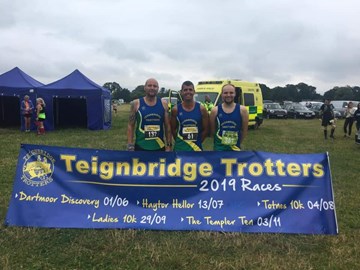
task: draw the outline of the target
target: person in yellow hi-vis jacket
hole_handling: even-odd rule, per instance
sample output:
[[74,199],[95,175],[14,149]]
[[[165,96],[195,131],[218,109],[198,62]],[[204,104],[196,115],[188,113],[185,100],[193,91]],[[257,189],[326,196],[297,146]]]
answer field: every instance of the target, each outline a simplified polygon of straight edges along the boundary
[[214,104],[211,100],[209,95],[207,95],[205,96],[205,100],[202,104],[206,109],[209,113],[210,113],[214,106]]

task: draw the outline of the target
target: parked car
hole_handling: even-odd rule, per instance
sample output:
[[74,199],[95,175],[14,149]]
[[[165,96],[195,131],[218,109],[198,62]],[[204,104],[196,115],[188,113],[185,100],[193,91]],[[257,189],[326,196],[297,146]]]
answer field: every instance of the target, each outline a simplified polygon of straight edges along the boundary
[[[322,105],[322,103],[313,105],[312,106],[311,108],[308,108],[315,113],[315,117],[319,118],[320,116],[320,109]],[[334,114],[334,117],[337,118],[342,118],[342,116],[340,112],[336,110],[333,110]]]
[[[342,118],[346,116],[344,116],[348,103],[351,101],[347,100],[335,100],[331,101],[331,105],[332,103],[336,111],[339,111],[341,115],[342,116],[338,118]],[[356,107],[359,102],[360,101],[352,101],[353,103],[353,107],[356,108]]]
[[291,101],[283,101],[282,106],[282,108],[287,109],[285,108],[292,104],[294,103]]
[[270,100],[263,100],[263,103],[274,103],[274,101]]
[[301,101],[303,102],[298,102],[301,104],[305,106],[310,109],[312,109],[310,108],[316,105],[320,105],[318,104],[322,105],[324,103],[320,101]]
[[263,111],[264,117],[269,118],[287,118],[287,111],[281,107],[279,103],[264,103],[264,107]]
[[293,104],[289,104],[284,108],[287,110],[287,114],[290,119],[290,117],[296,119],[298,118],[311,119],[315,117],[315,113],[304,106],[298,103],[291,103]]

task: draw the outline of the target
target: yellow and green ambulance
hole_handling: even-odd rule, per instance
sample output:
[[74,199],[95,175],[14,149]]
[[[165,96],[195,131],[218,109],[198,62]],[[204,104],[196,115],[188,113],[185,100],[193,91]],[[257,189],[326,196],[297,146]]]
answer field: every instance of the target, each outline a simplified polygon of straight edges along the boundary
[[208,95],[215,106],[222,103],[221,95],[221,91],[223,86],[230,83],[235,86],[236,92],[235,102],[245,106],[248,110],[249,114],[249,126],[256,129],[262,124],[263,120],[263,101],[261,89],[259,83],[253,83],[240,80],[210,80],[206,81],[199,81],[196,87],[195,98],[198,102],[204,103],[206,95],[207,97]]

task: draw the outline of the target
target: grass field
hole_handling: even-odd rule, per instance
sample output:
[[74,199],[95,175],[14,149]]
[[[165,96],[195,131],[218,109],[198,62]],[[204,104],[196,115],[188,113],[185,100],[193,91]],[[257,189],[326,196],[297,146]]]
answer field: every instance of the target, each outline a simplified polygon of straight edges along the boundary
[[[342,120],[338,120],[338,127],[335,134],[336,140],[324,140],[319,120],[266,120],[259,130],[250,130],[247,138],[243,146],[244,150],[255,150],[280,153],[318,153],[329,152],[339,231],[338,236],[322,236],[286,234],[259,234],[225,233],[189,231],[100,230],[78,229],[53,229],[6,227],[3,224],[10,199],[20,143],[91,148],[124,150],[126,142],[126,130],[128,105],[121,105],[117,115],[113,117],[113,128],[107,131],[90,131],[83,129],[65,129],[47,133],[45,136],[23,133],[14,128],[0,129],[1,146],[0,151],[0,235],[0,269],[193,269],[360,269],[360,179],[358,175],[360,156],[360,146],[355,144],[353,139],[342,138]],[[211,150],[211,138],[205,142],[205,149]]]

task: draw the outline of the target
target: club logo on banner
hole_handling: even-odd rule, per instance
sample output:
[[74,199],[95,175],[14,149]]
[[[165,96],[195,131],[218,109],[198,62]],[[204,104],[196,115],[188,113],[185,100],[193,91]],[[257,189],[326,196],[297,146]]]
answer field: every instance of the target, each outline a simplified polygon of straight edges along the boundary
[[48,153],[40,149],[34,149],[24,156],[23,174],[21,178],[24,183],[31,186],[37,186],[35,187],[47,185],[53,181],[52,176],[54,169],[54,165],[55,159]]
[[203,230],[233,232],[289,233],[316,234],[334,234],[338,233],[329,162],[327,153],[315,154],[281,154],[251,151],[229,152],[132,152],[31,145],[23,144],[20,149],[12,196],[5,222],[9,226],[21,226],[71,228],[120,228],[166,230]]

